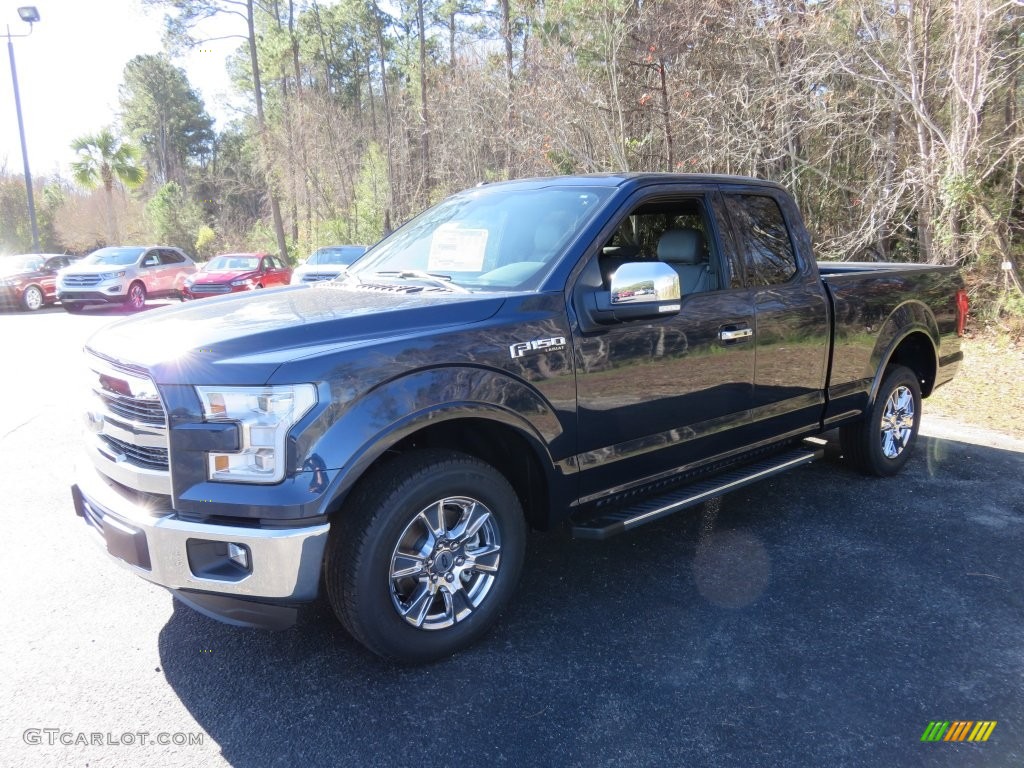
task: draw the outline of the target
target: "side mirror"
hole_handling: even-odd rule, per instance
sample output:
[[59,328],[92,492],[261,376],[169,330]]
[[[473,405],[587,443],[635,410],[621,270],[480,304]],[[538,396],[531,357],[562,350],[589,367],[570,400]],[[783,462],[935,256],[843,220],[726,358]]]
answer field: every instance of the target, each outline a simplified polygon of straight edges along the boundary
[[585,330],[594,330],[597,326],[619,323],[627,320],[662,317],[680,312],[681,291],[678,275],[672,267],[662,262],[628,262],[618,267],[610,278],[610,290],[594,289],[584,298],[584,307],[587,318],[580,318]]
[[681,293],[678,275],[672,267],[662,262],[629,262],[619,267],[611,276],[610,300],[612,305],[617,306],[625,304],[633,305],[656,304],[672,301],[680,301]]

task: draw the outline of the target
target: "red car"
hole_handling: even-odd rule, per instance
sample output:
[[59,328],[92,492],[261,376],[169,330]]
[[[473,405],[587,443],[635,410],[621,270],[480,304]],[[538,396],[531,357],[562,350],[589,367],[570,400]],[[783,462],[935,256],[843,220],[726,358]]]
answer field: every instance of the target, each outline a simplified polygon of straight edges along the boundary
[[198,271],[186,279],[182,292],[182,299],[187,300],[270,287],[289,285],[292,269],[284,264],[278,257],[260,253],[235,253],[218,255],[212,259]]
[[25,254],[0,257],[0,306],[19,307],[31,312],[56,301],[56,271],[76,261],[76,257],[57,254]]

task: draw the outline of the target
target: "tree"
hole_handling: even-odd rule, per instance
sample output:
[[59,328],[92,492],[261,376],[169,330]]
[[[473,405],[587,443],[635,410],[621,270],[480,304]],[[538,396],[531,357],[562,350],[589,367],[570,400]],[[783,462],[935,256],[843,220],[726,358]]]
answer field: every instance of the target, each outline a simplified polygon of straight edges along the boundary
[[132,145],[121,141],[110,128],[105,128],[95,134],[88,134],[74,140],[70,146],[78,155],[78,160],[72,163],[72,175],[76,182],[89,189],[103,187],[106,197],[108,245],[116,243],[119,239],[113,202],[113,191],[115,182],[119,182],[128,188],[138,187],[145,180],[145,171],[140,162],[140,152]]
[[[165,18],[168,36],[179,44],[192,47],[201,43],[203,39],[193,38],[192,31],[195,26],[212,17],[224,14],[237,16],[246,22],[246,35],[236,35],[245,39],[250,59],[254,101],[261,142],[265,142],[267,127],[263,99],[263,91],[258,54],[256,30],[256,7],[253,0],[144,0],[144,4],[169,9],[174,12]],[[283,258],[287,258],[288,247],[280,205],[272,176],[268,171],[266,181],[273,222],[278,248]]]
[[197,202],[190,198],[176,182],[172,181],[162,185],[146,206],[146,215],[156,241],[180,247],[192,255],[196,255],[196,242],[204,224],[201,208]]
[[124,80],[120,92],[123,126],[134,141],[142,147],[150,177],[159,185],[173,180],[183,186],[187,185],[189,160],[209,154],[213,136],[213,119],[207,114],[202,100],[191,87],[183,69],[173,66],[165,55],[139,55],[129,61],[124,70]]

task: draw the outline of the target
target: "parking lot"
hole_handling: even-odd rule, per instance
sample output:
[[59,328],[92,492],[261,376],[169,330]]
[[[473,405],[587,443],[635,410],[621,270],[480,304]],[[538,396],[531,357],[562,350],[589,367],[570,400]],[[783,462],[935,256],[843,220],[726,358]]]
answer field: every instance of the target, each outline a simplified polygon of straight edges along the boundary
[[[74,514],[70,497],[79,438],[78,350],[89,334],[124,315],[117,309],[67,315],[59,306],[34,313],[0,313],[4,376],[0,377],[0,498],[3,502],[3,550],[0,554],[0,766],[217,766],[320,765],[343,766],[922,766],[1021,765],[1024,751],[1024,445],[946,423],[931,429],[903,474],[888,480],[861,478],[836,456],[606,542],[573,541],[561,532],[531,536],[522,588],[494,632],[470,650],[426,668],[395,667],[372,657],[345,634],[322,601],[306,609],[297,628],[277,633],[227,627],[174,604],[170,595],[110,563]],[[926,726],[936,721],[997,721],[989,739],[983,743],[921,742]]]

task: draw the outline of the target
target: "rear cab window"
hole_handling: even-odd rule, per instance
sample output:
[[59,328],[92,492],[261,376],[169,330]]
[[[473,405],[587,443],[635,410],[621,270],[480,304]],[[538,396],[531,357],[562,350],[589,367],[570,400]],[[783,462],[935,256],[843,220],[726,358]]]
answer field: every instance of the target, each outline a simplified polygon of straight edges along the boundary
[[774,197],[766,194],[745,194],[726,193],[724,197],[727,210],[738,242],[738,246],[747,277],[747,284],[753,288],[787,283],[799,273],[799,264],[783,213]]

